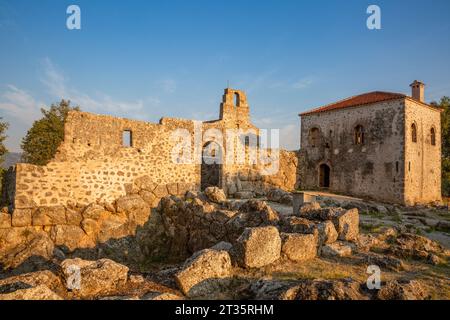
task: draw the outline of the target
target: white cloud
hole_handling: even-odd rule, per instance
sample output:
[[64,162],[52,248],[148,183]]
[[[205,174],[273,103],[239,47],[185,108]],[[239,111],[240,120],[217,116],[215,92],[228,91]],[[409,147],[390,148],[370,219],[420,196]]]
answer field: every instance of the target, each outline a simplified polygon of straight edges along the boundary
[[40,106],[43,106],[43,103],[38,102],[27,92],[18,88],[13,85],[7,85],[5,90],[1,96],[0,105],[0,110],[2,110],[10,117],[19,121],[24,124],[29,125],[35,120],[39,118],[40,114]]
[[292,84],[292,88],[300,90],[310,87],[313,83],[314,81],[310,78],[303,78],[305,79],[301,79],[296,82]]
[[140,99],[133,101],[120,101],[104,93],[98,93],[94,96],[87,94],[81,92],[77,89],[68,85],[68,80],[64,75],[52,62],[48,57],[44,61],[44,77],[42,77],[41,81],[47,88],[49,93],[57,99],[67,99],[73,102],[73,105],[79,105],[82,110],[98,113],[107,113],[119,116],[128,116],[133,115],[134,118],[145,118],[149,114],[144,109],[146,105],[153,107],[160,105],[160,100],[157,98],[151,97],[144,99]]
[[159,85],[165,93],[174,93],[177,87],[177,84],[175,80],[173,79],[165,79],[158,82]]

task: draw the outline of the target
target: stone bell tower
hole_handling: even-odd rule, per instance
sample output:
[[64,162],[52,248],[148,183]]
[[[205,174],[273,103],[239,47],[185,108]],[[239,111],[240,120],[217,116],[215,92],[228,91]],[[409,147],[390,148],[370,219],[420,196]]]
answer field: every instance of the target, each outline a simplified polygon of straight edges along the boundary
[[246,96],[244,92],[242,91],[229,88],[225,88],[223,98],[220,108],[220,120],[227,122],[231,126],[237,126],[242,127],[249,123],[249,108]]

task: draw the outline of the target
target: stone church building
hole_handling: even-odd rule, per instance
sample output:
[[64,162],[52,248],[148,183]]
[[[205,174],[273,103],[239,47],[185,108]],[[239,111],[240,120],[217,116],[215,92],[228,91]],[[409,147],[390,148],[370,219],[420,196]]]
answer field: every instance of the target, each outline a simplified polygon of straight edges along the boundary
[[424,102],[424,84],[415,80],[411,85],[413,95],[409,96],[403,94],[387,92],[371,92],[355,96],[305,112],[301,114],[301,154],[299,166],[300,173],[299,184],[302,189],[322,189],[334,192],[382,201],[409,205],[441,202],[441,114],[440,110]]

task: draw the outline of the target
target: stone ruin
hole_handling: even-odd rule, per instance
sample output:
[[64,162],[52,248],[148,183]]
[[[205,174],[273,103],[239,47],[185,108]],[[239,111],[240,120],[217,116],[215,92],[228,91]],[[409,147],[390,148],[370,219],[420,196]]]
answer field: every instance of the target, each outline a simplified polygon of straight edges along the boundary
[[7,239],[7,235],[37,231],[49,237],[55,245],[65,247],[70,250],[92,248],[111,239],[125,238],[136,234],[138,228],[143,226],[150,217],[152,208],[156,208],[160,200],[167,195],[183,195],[188,191],[200,191],[209,186],[221,187],[229,197],[250,198],[263,195],[273,188],[294,189],[296,181],[297,156],[295,152],[280,150],[268,150],[269,159],[272,155],[277,167],[270,175],[264,173],[271,164],[258,161],[265,151],[261,145],[260,130],[251,123],[248,103],[244,92],[228,88],[223,95],[219,119],[205,122],[170,118],[162,118],[158,124],[74,111],[69,113],[64,130],[64,140],[53,159],[44,166],[19,163],[9,170],[5,178],[2,199],[4,206],[0,214],[0,239]]

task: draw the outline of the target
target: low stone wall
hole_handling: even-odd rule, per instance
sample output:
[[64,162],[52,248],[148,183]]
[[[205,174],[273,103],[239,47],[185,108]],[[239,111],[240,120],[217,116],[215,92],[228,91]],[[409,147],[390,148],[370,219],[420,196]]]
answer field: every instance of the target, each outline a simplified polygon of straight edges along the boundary
[[[158,206],[160,199],[169,195],[183,196],[188,191],[196,188],[196,186],[182,183],[164,184],[154,184],[149,177],[143,176],[127,186],[127,195],[121,197],[110,203],[92,203],[86,206],[74,203],[64,206],[39,206],[31,208],[15,208],[11,215],[5,208],[0,213],[0,265],[12,255],[4,256],[9,252],[20,249],[20,244],[26,243],[29,236],[40,235],[67,253],[79,249],[93,249],[102,244],[117,241],[121,241],[135,235],[151,219],[152,209]],[[131,246],[127,249],[132,250]]]

